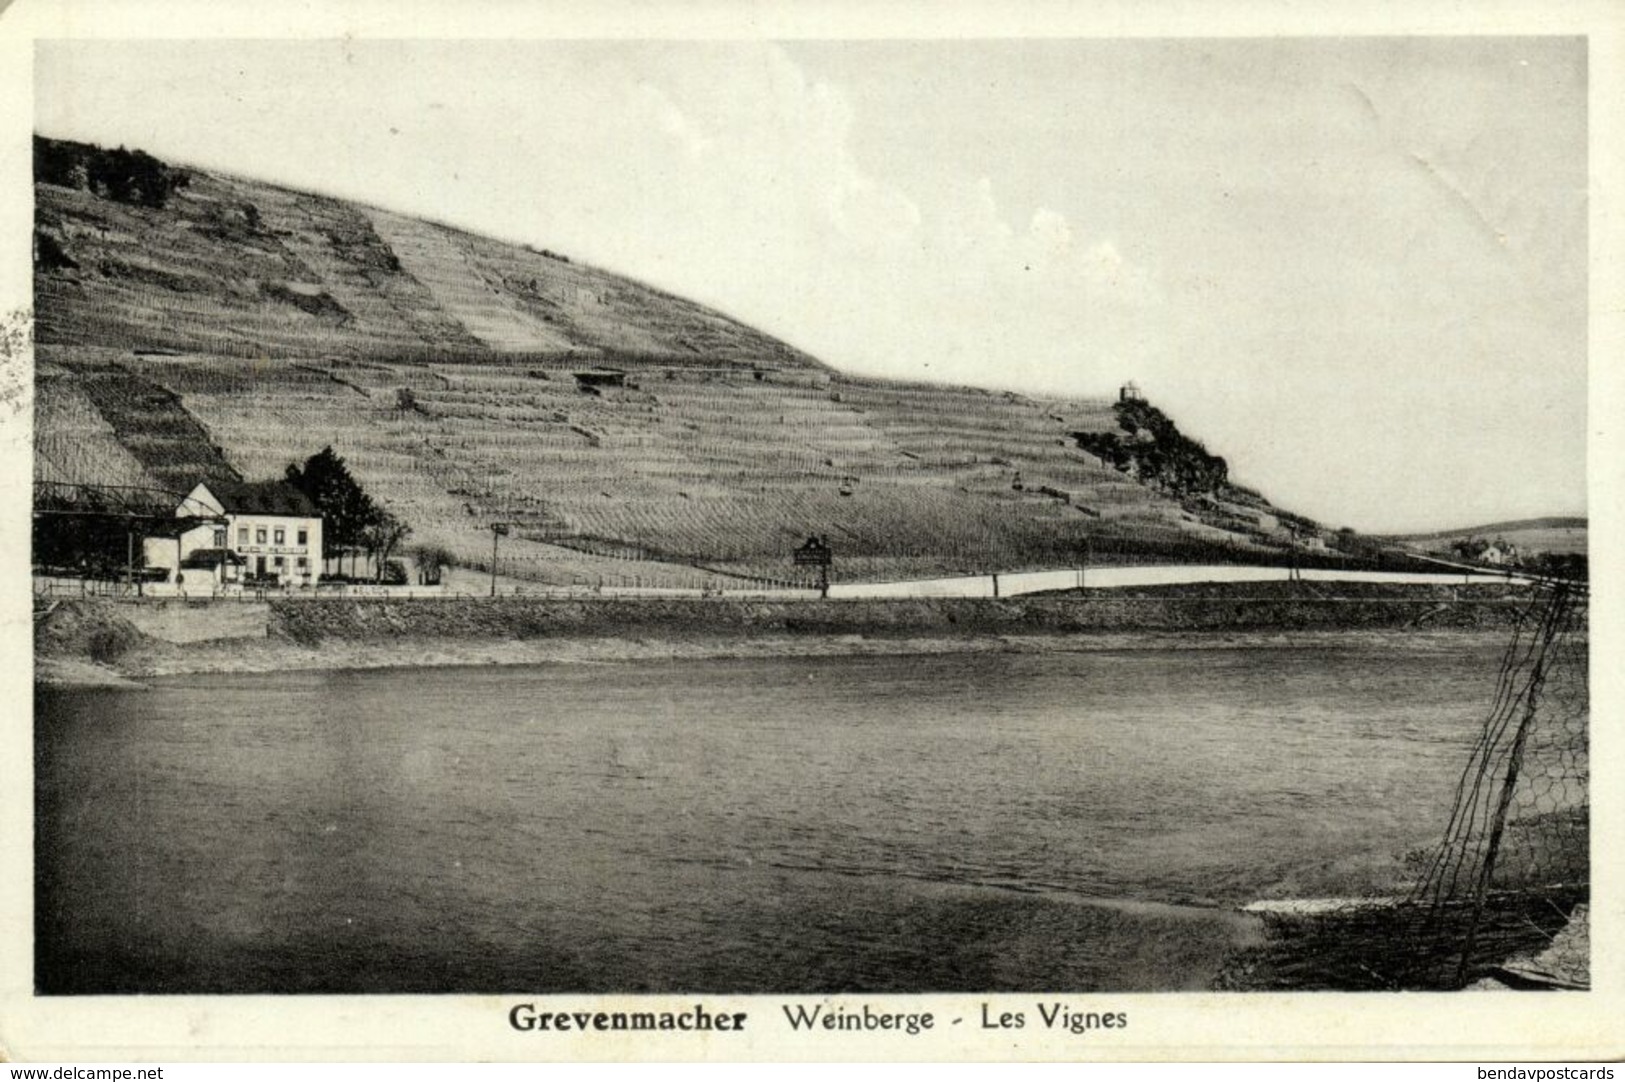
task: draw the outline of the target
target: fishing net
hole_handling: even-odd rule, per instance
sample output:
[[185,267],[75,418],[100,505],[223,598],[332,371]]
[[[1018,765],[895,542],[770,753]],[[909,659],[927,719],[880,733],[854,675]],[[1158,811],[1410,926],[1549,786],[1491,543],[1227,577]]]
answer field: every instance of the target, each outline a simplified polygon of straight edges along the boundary
[[1220,987],[1296,989],[1456,989],[1468,987],[1588,987],[1589,979],[1586,923],[1589,888],[1589,767],[1588,592],[1581,583],[1551,583],[1533,588],[1499,663],[1493,700],[1464,762],[1440,841],[1414,857],[1407,877],[1366,897],[1259,906],[1269,943],[1222,975]]

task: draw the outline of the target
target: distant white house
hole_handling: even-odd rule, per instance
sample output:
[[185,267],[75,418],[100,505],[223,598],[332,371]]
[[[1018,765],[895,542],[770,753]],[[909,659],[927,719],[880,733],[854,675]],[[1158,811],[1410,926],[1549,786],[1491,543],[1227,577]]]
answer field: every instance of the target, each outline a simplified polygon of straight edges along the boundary
[[266,585],[314,586],[319,578],[322,552],[322,518],[306,495],[285,481],[244,482],[200,481],[176,508],[174,528],[145,538],[144,553],[147,568],[168,570],[168,579],[182,586],[239,583]]

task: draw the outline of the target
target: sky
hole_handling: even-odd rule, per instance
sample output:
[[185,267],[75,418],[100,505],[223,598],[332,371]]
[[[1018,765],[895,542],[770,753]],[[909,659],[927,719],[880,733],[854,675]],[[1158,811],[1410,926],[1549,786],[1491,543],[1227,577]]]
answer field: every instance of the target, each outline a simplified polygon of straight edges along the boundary
[[35,125],[42,134],[142,148],[163,158],[353,199],[556,250],[716,306],[849,372],[1069,395],[1113,394],[1128,379],[1231,464],[1232,477],[1323,523],[1374,532],[1417,530],[1539,515],[1585,513],[1587,246],[1586,43],[1580,38],[1331,38],[1325,39],[610,42],[242,41],[39,41],[35,58]]

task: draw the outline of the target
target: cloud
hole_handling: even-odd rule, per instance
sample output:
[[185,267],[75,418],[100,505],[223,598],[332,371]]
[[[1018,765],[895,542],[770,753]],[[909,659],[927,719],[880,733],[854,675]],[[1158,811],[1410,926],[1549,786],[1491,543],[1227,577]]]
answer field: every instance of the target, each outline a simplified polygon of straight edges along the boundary
[[[1065,216],[1041,206],[1034,211],[1029,224],[1028,232],[1033,242],[1041,252],[1047,253],[1052,259],[1063,258],[1070,253],[1073,245],[1073,234],[1069,223]],[[1110,248],[1115,255],[1115,247]]]
[[668,137],[683,154],[692,159],[701,159],[714,145],[714,141],[705,137],[695,130],[687,118],[665,93],[656,86],[646,82],[639,82],[634,91],[634,100],[647,108],[652,121],[662,135]]
[[654,159],[620,178],[639,190],[622,194],[649,228],[636,231],[638,247],[603,256],[611,266],[657,266],[666,278],[784,335],[839,366],[899,375],[985,381],[990,367],[1017,381],[1035,377],[1057,358],[1075,361],[1087,337],[1102,338],[1160,299],[1149,270],[1132,264],[1112,238],[1093,237],[1052,207],[1037,206],[1019,227],[1000,202],[990,177],[934,176],[928,189],[912,188],[867,169],[853,150],[854,107],[840,88],[811,79],[780,46],[752,44],[711,53],[709,64],[678,67],[635,80],[628,93],[630,131],[620,133],[620,142],[658,148]]

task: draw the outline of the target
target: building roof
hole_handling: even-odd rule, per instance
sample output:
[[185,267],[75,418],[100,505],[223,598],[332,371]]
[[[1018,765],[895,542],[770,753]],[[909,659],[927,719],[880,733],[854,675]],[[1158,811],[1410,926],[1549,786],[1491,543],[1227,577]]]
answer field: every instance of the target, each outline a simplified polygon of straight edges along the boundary
[[291,484],[282,480],[251,482],[228,482],[211,480],[203,482],[228,514],[261,514],[316,518],[320,514],[306,495]]
[[187,555],[180,565],[182,569],[194,569],[201,568],[212,569],[222,564],[242,566],[246,564],[246,560],[230,549],[207,548],[194,550]]

